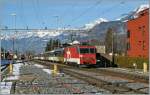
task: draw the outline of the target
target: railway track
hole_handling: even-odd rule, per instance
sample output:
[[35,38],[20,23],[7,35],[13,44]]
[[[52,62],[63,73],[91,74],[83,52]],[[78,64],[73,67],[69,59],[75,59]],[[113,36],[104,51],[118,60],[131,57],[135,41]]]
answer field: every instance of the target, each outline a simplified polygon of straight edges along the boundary
[[[143,81],[137,79],[137,80],[134,78],[135,79],[125,76],[124,77],[119,74],[117,74],[106,72],[105,71],[101,72],[101,70],[98,71],[97,69],[93,70],[95,69],[79,68],[74,68],[74,67],[62,64],[58,64],[58,68],[65,73],[75,77],[84,81],[88,82],[88,83],[93,85],[107,90],[111,92],[111,93],[120,94],[128,93],[141,94],[148,94],[148,92],[145,92],[140,89],[146,89],[144,88],[148,89],[148,86],[140,88],[136,88],[135,90],[134,88],[127,86],[130,84],[136,83],[135,84],[138,82],[142,83],[146,85],[147,82]],[[53,65],[49,62],[43,61],[37,61],[35,62],[40,62],[42,64],[50,67],[50,65]]]
[[[108,69],[98,68],[76,68],[78,69],[82,69],[82,70],[96,73],[101,74],[107,75],[114,76],[127,79],[131,81],[145,83],[149,83],[149,76],[140,75],[134,74],[125,73],[121,72],[111,71],[113,70],[108,70],[109,68]],[[58,66],[62,68],[62,67],[69,68],[75,68],[77,67],[73,67],[69,65],[62,64],[58,64]],[[49,66],[51,63],[47,61],[39,61],[39,60],[35,62],[41,62],[41,64],[45,65]],[[44,62],[44,64],[42,63]]]
[[[129,87],[126,86],[127,83],[131,83],[129,82],[113,82],[107,81],[107,77],[106,77],[102,75],[98,75],[94,73],[90,73],[89,75],[89,73],[85,71],[77,70],[69,69],[65,68],[64,70],[63,68],[63,72],[70,75],[82,80],[87,81],[85,82],[89,82],[88,83],[93,85],[107,90],[114,94],[119,94],[130,93],[130,92],[138,94],[148,94],[144,92],[137,89],[133,89]],[[114,78],[113,76],[112,78]]]
[[117,77],[124,78],[131,81],[145,83],[149,83],[149,77],[147,76],[135,74],[131,74],[127,73],[119,72],[106,69],[89,69],[88,71],[99,73],[102,73],[106,75],[116,76]]

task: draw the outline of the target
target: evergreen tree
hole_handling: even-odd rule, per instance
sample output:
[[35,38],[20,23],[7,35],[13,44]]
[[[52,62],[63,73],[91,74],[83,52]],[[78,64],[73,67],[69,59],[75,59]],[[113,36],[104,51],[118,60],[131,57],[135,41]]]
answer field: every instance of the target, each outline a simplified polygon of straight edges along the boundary
[[51,38],[47,43],[46,48],[45,46],[45,51],[50,51],[55,49],[59,47],[60,47],[61,43],[59,39],[54,40]]
[[1,52],[4,52],[4,48],[2,46],[1,48]]

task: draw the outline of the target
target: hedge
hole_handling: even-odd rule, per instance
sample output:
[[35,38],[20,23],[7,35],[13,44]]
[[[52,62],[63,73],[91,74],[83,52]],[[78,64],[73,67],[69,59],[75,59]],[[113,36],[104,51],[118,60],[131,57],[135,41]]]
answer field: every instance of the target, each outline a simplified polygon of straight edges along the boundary
[[136,58],[124,56],[115,56],[115,62],[118,66],[119,67],[130,68],[134,68],[133,63],[136,63],[137,65],[137,69],[143,69],[143,64],[145,61],[148,65],[148,71],[149,69],[149,59],[147,58],[141,58],[137,57],[139,58],[136,57]]

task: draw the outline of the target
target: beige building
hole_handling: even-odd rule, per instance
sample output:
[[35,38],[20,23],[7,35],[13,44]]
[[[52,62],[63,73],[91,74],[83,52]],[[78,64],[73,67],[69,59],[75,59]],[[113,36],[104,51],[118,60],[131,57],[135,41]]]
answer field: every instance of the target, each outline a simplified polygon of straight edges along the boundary
[[103,45],[99,46],[96,46],[97,52],[97,53],[101,53],[105,54],[106,53],[105,50],[105,46]]

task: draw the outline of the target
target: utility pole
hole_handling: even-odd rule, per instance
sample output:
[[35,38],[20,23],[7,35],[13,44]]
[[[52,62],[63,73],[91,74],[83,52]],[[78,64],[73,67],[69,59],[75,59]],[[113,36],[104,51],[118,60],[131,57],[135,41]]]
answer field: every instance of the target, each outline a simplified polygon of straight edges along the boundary
[[[59,20],[59,16],[53,16],[56,18],[57,26],[56,32],[60,31],[58,29]],[[58,41],[57,45],[58,43],[57,48],[59,48],[59,39]]]
[[87,34],[88,32],[88,40],[89,38],[88,44],[91,45],[91,40],[90,35],[90,31],[88,30]]
[[114,67],[115,62],[114,64],[114,57],[115,59],[114,52],[114,28],[112,28],[112,64]]
[[[14,44],[15,34],[13,37],[13,58],[12,59],[14,64],[14,60],[15,50],[15,42]],[[16,33],[16,13],[13,13],[10,15],[14,17],[14,27]]]
[[[4,59],[6,59],[6,55],[7,45],[6,43],[6,48],[4,50]],[[8,28],[6,25],[5,27],[6,31]],[[4,38],[5,40],[6,38],[6,33]]]

